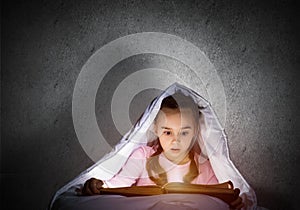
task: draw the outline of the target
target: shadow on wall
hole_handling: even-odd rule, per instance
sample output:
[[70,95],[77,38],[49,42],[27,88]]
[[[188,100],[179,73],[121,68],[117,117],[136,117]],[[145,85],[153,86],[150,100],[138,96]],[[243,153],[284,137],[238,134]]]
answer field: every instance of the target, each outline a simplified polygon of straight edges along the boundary
[[[292,205],[294,204],[289,203],[289,201],[290,199],[285,196],[287,195],[283,195],[279,193],[268,191],[261,190],[260,192],[256,191],[257,198],[258,202],[258,206],[260,206],[266,208],[270,210],[284,210],[282,209],[291,210],[296,210],[296,207]],[[274,202],[271,203],[269,202],[273,200]]]

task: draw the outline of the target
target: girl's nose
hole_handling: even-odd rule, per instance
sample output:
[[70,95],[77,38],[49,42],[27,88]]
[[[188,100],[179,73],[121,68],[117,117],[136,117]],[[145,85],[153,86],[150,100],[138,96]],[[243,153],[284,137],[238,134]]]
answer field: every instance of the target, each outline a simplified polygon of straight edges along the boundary
[[175,135],[174,135],[172,139],[172,143],[179,142],[180,142],[180,140],[179,136]]

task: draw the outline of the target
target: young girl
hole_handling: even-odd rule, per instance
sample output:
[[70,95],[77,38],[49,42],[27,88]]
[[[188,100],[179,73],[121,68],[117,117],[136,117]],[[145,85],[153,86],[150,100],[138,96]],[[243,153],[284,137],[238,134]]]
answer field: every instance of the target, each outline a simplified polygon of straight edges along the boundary
[[[161,186],[169,182],[180,182],[196,184],[215,184],[219,183],[216,177],[208,159],[201,163],[198,161],[201,154],[201,150],[199,144],[199,121],[201,113],[198,106],[194,102],[192,98],[181,93],[180,91],[163,99],[158,113],[154,121],[153,131],[157,138],[146,146],[141,146],[132,153],[120,171],[112,178],[108,180],[101,180],[93,178],[86,181],[82,189],[82,195],[90,195],[99,194],[102,187],[128,187],[134,185],[138,186],[149,185],[157,185]],[[231,204],[231,208],[238,209],[243,207],[242,199],[240,197]]]
[[[139,205],[145,209],[160,202],[165,203],[168,198],[172,204],[176,203],[175,208],[180,210],[179,205],[193,205],[192,208],[213,209],[204,205],[205,203],[214,202],[226,209],[228,205],[222,201],[209,196],[175,194],[169,195],[135,197],[95,196],[75,196],[76,192],[83,195],[90,195],[99,194],[101,188],[128,187],[135,185],[139,186],[148,185],[157,185],[161,186],[169,182],[182,182],[196,184],[213,184],[231,181],[235,187],[240,189],[240,197],[229,206],[236,209],[242,208],[247,210],[256,209],[256,197],[255,193],[231,161],[229,156],[226,135],[209,103],[194,91],[184,86],[175,83],[169,87],[149,105],[142,116],[133,127],[121,140],[112,151],[56,192],[50,204],[50,209],[68,209],[63,207],[69,206],[69,209],[93,209],[110,207],[111,204],[121,206],[123,210],[127,204],[128,209],[132,209],[132,205]],[[170,208],[163,205],[162,208]]]

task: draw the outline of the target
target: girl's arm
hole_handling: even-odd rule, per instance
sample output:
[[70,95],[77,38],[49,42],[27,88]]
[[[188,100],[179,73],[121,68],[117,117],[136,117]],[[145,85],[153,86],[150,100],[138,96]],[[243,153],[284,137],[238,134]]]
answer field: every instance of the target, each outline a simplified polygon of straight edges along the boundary
[[145,167],[146,160],[147,156],[147,152],[144,147],[140,147],[134,151],[130,156],[127,161],[122,168],[114,177],[109,180],[102,181],[104,182],[104,183],[103,187],[107,187],[111,188],[118,187],[127,187],[131,186],[136,183],[137,180],[141,177],[143,170]]
[[144,168],[145,168],[146,159],[151,151],[148,147],[139,147],[131,154],[127,161],[122,168],[114,177],[109,180],[101,180],[94,178],[92,178],[86,181],[81,191],[82,196],[83,195],[91,195],[98,194],[100,193],[100,189],[104,187],[106,188],[123,187],[127,187],[131,186],[136,183],[136,181],[140,178]]

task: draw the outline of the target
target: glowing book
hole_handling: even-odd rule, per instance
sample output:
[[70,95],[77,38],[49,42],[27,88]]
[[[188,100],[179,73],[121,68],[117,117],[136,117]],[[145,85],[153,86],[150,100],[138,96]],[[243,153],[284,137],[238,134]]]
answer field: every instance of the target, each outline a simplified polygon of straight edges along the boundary
[[231,181],[213,185],[189,184],[176,182],[168,183],[162,186],[150,185],[152,186],[133,186],[129,187],[111,188],[102,188],[99,194],[115,194],[127,196],[149,196],[154,195],[174,193],[185,194],[203,194],[211,196],[218,198],[222,200],[228,204],[235,200],[239,197],[240,190],[237,188],[234,189]]

